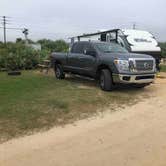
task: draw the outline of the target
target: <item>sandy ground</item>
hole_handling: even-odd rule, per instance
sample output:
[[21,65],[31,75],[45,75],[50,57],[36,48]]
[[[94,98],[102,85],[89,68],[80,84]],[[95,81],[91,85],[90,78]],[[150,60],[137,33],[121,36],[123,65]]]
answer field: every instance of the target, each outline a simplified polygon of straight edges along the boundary
[[68,125],[63,128],[60,127],[51,129],[48,132],[40,133],[34,135],[12,140],[0,145],[0,166],[112,166],[166,166],[166,79],[158,79],[156,83],[147,88],[151,91],[153,97],[145,100],[131,107],[127,107],[123,110],[112,113],[106,113],[103,117],[99,117],[89,120],[83,120],[78,122],[74,125]]

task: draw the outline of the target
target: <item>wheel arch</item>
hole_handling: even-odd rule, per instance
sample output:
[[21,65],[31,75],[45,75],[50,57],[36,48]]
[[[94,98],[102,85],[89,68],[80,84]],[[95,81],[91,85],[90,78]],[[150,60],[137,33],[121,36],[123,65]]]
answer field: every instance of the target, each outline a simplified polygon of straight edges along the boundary
[[56,67],[59,63],[61,66],[62,63],[60,61],[56,60],[54,60],[53,66],[55,70],[56,68]]
[[97,68],[96,73],[96,79],[99,79],[100,73],[102,69],[108,69],[110,72],[111,74],[112,72],[109,66],[104,64],[100,64]]

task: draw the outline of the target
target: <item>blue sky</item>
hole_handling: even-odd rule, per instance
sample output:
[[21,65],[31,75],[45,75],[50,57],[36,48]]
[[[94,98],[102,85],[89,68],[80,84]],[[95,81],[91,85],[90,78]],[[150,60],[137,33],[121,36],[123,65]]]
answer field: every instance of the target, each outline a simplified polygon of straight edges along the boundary
[[[39,0],[0,0],[0,16],[4,15],[10,17],[8,18],[9,22],[8,27],[28,28],[30,32],[29,37],[34,40],[43,38],[56,39],[63,38],[61,39],[66,39],[71,36],[78,35],[84,33],[95,32],[101,29],[124,28],[132,28],[132,25],[135,21],[136,25],[136,28],[146,30],[151,32],[160,41],[166,41],[166,9],[165,11],[166,4],[166,0],[99,0],[49,0],[45,1]],[[12,30],[7,30],[7,40],[9,41],[14,40],[18,37],[24,37],[20,31]],[[3,40],[3,29],[0,29],[0,40]]]

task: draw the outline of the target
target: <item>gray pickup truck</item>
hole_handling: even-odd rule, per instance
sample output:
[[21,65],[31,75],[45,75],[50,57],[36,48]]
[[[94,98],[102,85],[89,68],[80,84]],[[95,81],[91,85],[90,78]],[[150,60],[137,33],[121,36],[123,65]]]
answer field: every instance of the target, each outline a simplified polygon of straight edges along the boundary
[[65,73],[71,73],[91,77],[99,80],[99,83],[102,90],[109,91],[114,89],[115,85],[120,83],[125,84],[130,84],[138,88],[142,88],[148,85],[153,82],[155,78],[156,68],[155,59],[149,55],[129,53],[126,49],[115,43],[85,41],[82,41],[74,43],[69,53],[55,53],[57,52],[51,54],[51,61],[53,66],[55,70],[55,74],[58,79],[65,79]]

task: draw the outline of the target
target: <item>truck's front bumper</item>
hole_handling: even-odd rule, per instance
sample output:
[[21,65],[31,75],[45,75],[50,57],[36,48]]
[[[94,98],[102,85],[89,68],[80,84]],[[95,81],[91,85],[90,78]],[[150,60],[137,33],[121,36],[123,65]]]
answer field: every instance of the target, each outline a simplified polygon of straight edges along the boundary
[[119,74],[112,74],[113,78],[113,82],[116,83],[122,83],[131,84],[129,83],[133,84],[131,83],[138,84],[147,83],[151,83],[153,82],[155,78],[155,74],[149,74],[135,75]]

